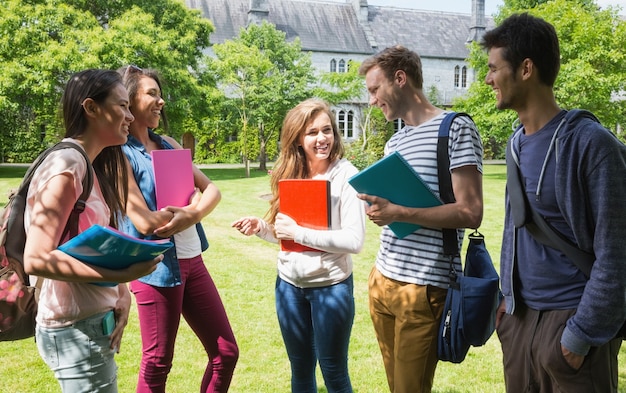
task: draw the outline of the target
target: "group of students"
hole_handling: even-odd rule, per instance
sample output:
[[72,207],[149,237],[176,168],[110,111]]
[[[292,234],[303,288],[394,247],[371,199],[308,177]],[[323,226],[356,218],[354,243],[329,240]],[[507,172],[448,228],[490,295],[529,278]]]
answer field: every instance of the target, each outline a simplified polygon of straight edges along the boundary
[[[200,221],[220,203],[220,191],[201,171],[194,167],[195,192],[186,207],[168,207],[157,211],[150,155],[151,150],[182,148],[174,139],[154,133],[161,121],[167,129],[160,79],[155,71],[128,66],[116,71],[88,70],[72,75],[61,98],[66,139],[83,147],[92,162],[97,179],[79,223],[81,232],[93,224],[112,225],[140,238],[171,238],[176,246],[158,258],[116,271],[84,264],[56,249],[75,200],[80,196],[87,163],[73,148],[56,151],[39,168],[29,190],[26,223],[28,236],[24,257],[26,273],[44,277],[37,318],[36,340],[42,358],[54,372],[64,392],[117,392],[115,352],[119,350],[131,303],[130,292],[135,295],[142,338],[142,357],[136,392],[164,392],[181,314],[199,338],[209,358],[201,386],[201,392],[227,392],[240,353],[221,299],[201,256],[208,246]],[[378,254],[368,280],[370,311],[391,393],[431,392],[437,361],[437,335],[446,294],[449,260],[443,253],[442,228],[458,228],[459,246],[463,240],[463,228],[479,228],[483,216],[482,143],[474,122],[467,116],[457,117],[451,126],[448,149],[455,202],[432,208],[409,208],[372,195],[357,194],[347,180],[358,171],[345,157],[341,136],[328,103],[318,99],[306,99],[287,113],[281,129],[281,151],[271,176],[272,201],[265,217],[244,216],[230,224],[239,232],[275,243],[289,239],[320,251],[278,252],[275,297],[278,321],[291,366],[291,390],[295,393],[317,392],[315,369],[319,363],[328,392],[353,392],[348,370],[348,349],[355,311],[351,254],[359,253],[364,243],[366,217],[382,228]],[[516,110],[523,128],[518,156],[530,203],[567,237],[596,256],[591,275],[586,279],[565,255],[536,241],[524,226],[514,226],[508,197],[500,264],[503,298],[497,318],[497,331],[503,351],[506,392],[617,392],[617,356],[622,340],[614,337],[626,317],[626,245],[621,236],[626,225],[626,183],[622,180],[626,165],[626,147],[597,123],[585,122],[559,133],[554,150],[548,148],[566,112],[558,107],[553,90],[560,63],[558,39],[552,25],[527,13],[511,15],[481,40],[490,57],[485,82],[496,91],[496,108]],[[401,118],[406,126],[387,141],[385,155],[398,150],[437,193],[437,132],[446,111],[432,105],[424,95],[421,60],[415,52],[397,45],[366,59],[360,67],[372,105],[379,106],[388,122]],[[330,180],[332,227],[328,230],[305,229],[279,210],[278,181],[289,178]],[[401,240],[386,225],[396,221],[418,223],[422,228]],[[108,310],[115,310],[116,327],[109,336],[102,332],[102,318]],[[123,283],[113,287],[89,284],[97,281]],[[453,260],[460,272],[460,257]]]
[[[113,270],[85,264],[58,250],[56,246],[68,239],[61,239],[63,229],[76,200],[82,192],[82,180],[88,168],[82,155],[74,149],[60,149],[50,154],[36,171],[28,192],[25,217],[27,238],[24,254],[25,272],[44,278],[40,293],[35,337],[40,355],[53,371],[64,392],[117,392],[117,368],[113,355],[119,351],[131,304],[131,292],[135,295],[142,339],[142,355],[136,392],[165,392],[166,380],[172,364],[175,340],[182,315],[198,337],[209,358],[201,384],[201,392],[224,392],[228,390],[239,354],[236,341],[219,294],[202,258],[202,252],[209,246],[200,221],[216,207],[221,197],[220,191],[200,169],[194,168],[195,192],[187,206],[156,209],[155,187],[150,155],[151,150],[182,148],[173,138],[159,136],[152,131],[162,121],[166,124],[160,79],[155,71],[129,66],[116,71],[91,69],[75,73],[67,83],[62,99],[62,111],[66,132],[63,140],[75,143],[84,149],[92,163],[95,174],[94,185],[79,220],[79,232],[95,224],[111,225],[140,238],[171,238],[175,246],[154,260],[135,264],[125,269]],[[110,310],[114,311],[115,327],[111,333],[104,332],[103,317]],[[99,282],[120,282],[115,286],[92,285]]]

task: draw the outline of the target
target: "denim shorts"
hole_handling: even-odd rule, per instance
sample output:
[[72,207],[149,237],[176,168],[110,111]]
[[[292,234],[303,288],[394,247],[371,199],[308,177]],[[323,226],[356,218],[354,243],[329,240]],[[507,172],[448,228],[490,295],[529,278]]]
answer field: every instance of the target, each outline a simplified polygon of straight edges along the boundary
[[61,328],[49,328],[37,326],[35,337],[40,355],[53,372],[60,384],[63,392],[69,393],[90,392],[96,392],[117,393],[117,366],[114,359],[115,351],[110,348],[110,336],[104,334],[102,321],[105,313],[101,313],[80,321],[70,326]]

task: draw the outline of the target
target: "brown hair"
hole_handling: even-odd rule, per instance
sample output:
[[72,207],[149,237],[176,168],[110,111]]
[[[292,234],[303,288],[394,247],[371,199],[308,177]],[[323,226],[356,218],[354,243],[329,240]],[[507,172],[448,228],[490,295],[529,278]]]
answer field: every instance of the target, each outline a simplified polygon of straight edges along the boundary
[[423,79],[421,59],[417,53],[401,45],[397,45],[385,49],[371,57],[364,60],[359,68],[359,75],[365,75],[371,69],[376,66],[380,68],[388,80],[393,81],[396,71],[402,70],[406,73],[407,77],[415,88],[419,89],[423,89]]
[[265,216],[269,223],[273,224],[279,209],[278,182],[283,179],[305,179],[309,177],[309,170],[304,152],[299,143],[300,137],[306,130],[307,125],[320,113],[325,113],[330,117],[334,138],[328,160],[332,162],[343,157],[344,147],[336,123],[335,118],[328,103],[320,99],[312,98],[300,103],[288,112],[283,122],[280,139],[281,151],[271,175],[271,186],[273,198],[270,202],[270,208]]
[[[113,70],[88,69],[74,74],[67,83],[62,96],[62,112],[65,129],[65,137],[74,138],[78,137],[85,132],[88,124],[82,104],[89,97],[99,104],[103,103],[115,87],[122,84],[121,77]],[[97,177],[104,198],[111,211],[110,225],[116,227],[118,222],[118,215],[125,213],[126,203],[128,195],[128,178],[126,162],[120,145],[105,147],[95,159],[92,164]]]
[[[155,81],[161,91],[161,96],[163,96],[163,89],[159,74],[156,70],[148,68],[141,68],[135,65],[127,65],[129,66],[122,67],[117,70],[122,78],[123,83],[127,90],[129,95],[129,101],[132,103],[130,108],[132,113],[132,105],[137,95],[139,81],[142,76],[149,77]],[[161,109],[161,123],[165,132],[168,132],[169,126],[163,105]]]

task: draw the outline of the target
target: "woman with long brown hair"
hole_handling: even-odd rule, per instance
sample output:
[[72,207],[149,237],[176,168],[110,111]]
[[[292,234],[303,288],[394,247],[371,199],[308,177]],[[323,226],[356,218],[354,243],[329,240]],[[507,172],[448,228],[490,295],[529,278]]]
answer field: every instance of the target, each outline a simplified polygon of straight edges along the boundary
[[[292,393],[317,393],[315,371],[318,360],[328,393],[352,392],[348,369],[348,347],[355,312],[351,254],[360,252],[364,242],[365,228],[364,204],[356,197],[356,191],[348,184],[348,179],[359,171],[343,157],[344,148],[333,115],[327,103],[318,99],[310,99],[302,102],[287,113],[282,126],[280,157],[272,171],[271,183],[273,198],[265,220],[257,217],[242,217],[231,225],[247,236],[255,234],[265,240],[276,243],[283,240],[292,240],[316,251],[278,251],[278,274],[275,291],[277,316],[291,365],[292,376],[291,385]],[[289,216],[279,211],[280,194],[278,185],[281,179],[322,179],[330,181],[331,227],[327,230],[310,229],[299,225]]]

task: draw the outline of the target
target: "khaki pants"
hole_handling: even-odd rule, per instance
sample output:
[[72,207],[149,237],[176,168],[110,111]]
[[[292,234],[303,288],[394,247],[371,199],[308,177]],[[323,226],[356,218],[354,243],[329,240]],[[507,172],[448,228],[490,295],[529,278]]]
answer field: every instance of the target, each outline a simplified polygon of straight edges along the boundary
[[579,370],[572,369],[562,355],[560,341],[566,322],[575,312],[575,310],[561,310],[539,311],[518,304],[514,315],[505,314],[498,327],[497,332],[502,348],[506,389],[507,393],[602,393],[617,392],[617,357],[621,344],[621,339],[615,339],[599,347],[592,347]]
[[369,287],[370,313],[381,351],[391,393],[431,393],[437,361],[437,336],[446,296],[447,290],[438,287],[409,284],[386,278],[374,267],[369,276]]

